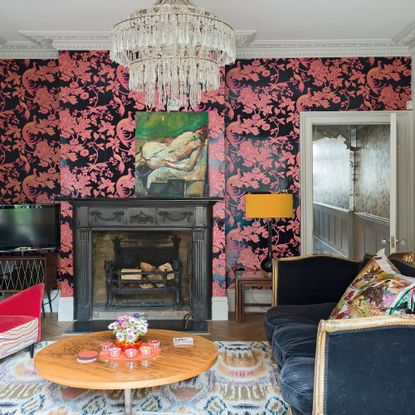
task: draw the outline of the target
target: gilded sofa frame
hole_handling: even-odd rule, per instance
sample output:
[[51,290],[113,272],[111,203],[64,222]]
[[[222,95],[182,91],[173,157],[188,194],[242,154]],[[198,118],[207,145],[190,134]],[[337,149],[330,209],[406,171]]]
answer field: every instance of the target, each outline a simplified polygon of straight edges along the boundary
[[409,315],[401,315],[399,316],[390,316],[372,317],[357,319],[335,320],[321,320],[318,327],[316,353],[315,360],[314,385],[313,402],[313,415],[325,415],[325,385],[326,341],[328,333],[351,331],[355,331],[379,327],[396,326],[415,327],[415,316]]
[[398,252],[394,253],[389,256],[390,259],[397,259],[402,260],[402,261],[412,265],[415,265],[415,251],[409,251],[407,252]]

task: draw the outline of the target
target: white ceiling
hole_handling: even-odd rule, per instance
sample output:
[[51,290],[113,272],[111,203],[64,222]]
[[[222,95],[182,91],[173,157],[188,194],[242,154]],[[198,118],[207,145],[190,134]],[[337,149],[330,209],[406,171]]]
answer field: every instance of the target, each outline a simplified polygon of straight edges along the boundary
[[[405,28],[415,31],[415,0],[246,0],[194,0],[195,4],[210,10],[229,23],[237,30],[256,30],[255,43],[276,43],[291,45],[296,42],[301,43],[348,42],[376,42],[386,44],[399,41]],[[151,6],[155,0],[0,0],[0,43],[16,43],[29,40],[18,32],[25,31],[53,32],[60,31],[109,31],[112,25],[135,9]]]

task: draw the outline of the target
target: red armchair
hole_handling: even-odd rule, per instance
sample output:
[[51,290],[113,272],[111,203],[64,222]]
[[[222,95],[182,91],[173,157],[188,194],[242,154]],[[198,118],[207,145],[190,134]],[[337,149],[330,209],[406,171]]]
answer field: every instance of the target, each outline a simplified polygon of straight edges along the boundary
[[44,288],[44,284],[38,284],[22,291],[0,302],[0,359],[1,359],[22,349],[28,347],[32,358],[34,353],[34,345],[40,340],[41,334],[41,311]]

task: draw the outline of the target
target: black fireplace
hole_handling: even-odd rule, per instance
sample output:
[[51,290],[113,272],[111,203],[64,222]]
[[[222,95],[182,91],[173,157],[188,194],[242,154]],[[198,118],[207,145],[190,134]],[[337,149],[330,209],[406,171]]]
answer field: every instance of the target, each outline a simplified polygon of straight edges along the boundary
[[[123,247],[121,238],[114,238],[113,242],[119,263],[112,262],[107,265],[108,269],[104,272],[110,296],[115,295],[128,296],[138,294],[143,290],[143,278],[146,283],[152,283],[151,293],[172,291],[176,309],[181,307],[181,297],[177,287],[181,277],[180,264],[169,258],[177,247],[176,234],[188,233],[191,253],[190,259],[192,279],[190,287],[190,314],[195,322],[209,320],[211,315],[212,269],[211,253],[212,249],[212,206],[218,199],[209,198],[207,199],[180,199],[176,200],[154,199],[133,199],[129,200],[111,199],[84,199],[70,200],[74,208],[74,219],[75,319],[82,322],[93,321],[93,240],[96,233],[104,232],[130,234],[148,238],[149,244],[155,240],[165,239],[165,244],[171,239],[172,246],[170,250],[163,246],[159,253],[151,252],[154,247],[144,249],[152,262],[159,266],[158,262],[171,264],[172,269],[139,270],[139,275],[131,270],[132,264],[140,260],[129,255],[128,247],[134,237],[128,238],[128,244]],[[126,276],[121,280],[123,269],[129,269]],[[134,278],[128,277],[128,273],[134,274]],[[157,277],[160,281],[154,282]]]

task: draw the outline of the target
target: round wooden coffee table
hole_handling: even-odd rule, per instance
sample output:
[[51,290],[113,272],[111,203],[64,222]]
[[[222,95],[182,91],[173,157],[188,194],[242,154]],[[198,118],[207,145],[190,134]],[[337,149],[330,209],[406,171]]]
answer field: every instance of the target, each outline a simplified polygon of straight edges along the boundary
[[93,363],[83,364],[77,362],[77,354],[83,350],[94,350],[100,352],[100,342],[114,339],[112,332],[108,331],[74,336],[49,345],[37,353],[34,360],[35,366],[40,375],[51,382],[70,387],[87,389],[110,390],[124,390],[125,406],[125,415],[132,415],[132,390],[169,384],[192,378],[206,371],[215,364],[218,354],[215,345],[210,341],[199,336],[191,336],[194,340],[194,345],[185,347],[174,347],[171,339],[178,337],[189,336],[181,332],[165,330],[149,330],[143,341],[156,339],[161,341],[161,352],[159,356],[149,361],[132,363],[127,361],[107,362],[97,361]]

